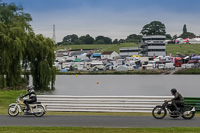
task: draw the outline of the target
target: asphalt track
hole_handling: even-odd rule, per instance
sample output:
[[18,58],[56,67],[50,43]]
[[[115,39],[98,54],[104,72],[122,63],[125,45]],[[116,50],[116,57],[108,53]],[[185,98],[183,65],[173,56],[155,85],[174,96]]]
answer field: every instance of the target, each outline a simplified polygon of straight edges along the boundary
[[119,127],[123,128],[126,127],[200,127],[200,117],[195,117],[194,119],[190,120],[185,120],[180,117],[175,119],[168,117],[163,118],[165,119],[159,120],[155,119],[151,116],[77,116],[61,115],[44,115],[43,117],[27,116],[22,115],[15,117],[11,117],[7,115],[0,115],[0,126],[31,126],[38,127],[42,126],[47,127]]

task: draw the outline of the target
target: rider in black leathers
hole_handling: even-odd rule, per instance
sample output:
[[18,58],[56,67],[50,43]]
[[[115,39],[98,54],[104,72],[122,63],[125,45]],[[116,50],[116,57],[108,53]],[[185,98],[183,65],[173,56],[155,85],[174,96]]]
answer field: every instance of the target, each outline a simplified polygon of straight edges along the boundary
[[29,104],[34,103],[32,102],[37,102],[37,99],[36,94],[32,86],[28,86],[27,89],[28,93],[21,97],[22,98],[28,96],[29,96],[29,99],[24,100],[24,102],[27,107],[27,113],[30,109]]
[[172,102],[172,105],[175,107],[175,111],[178,111],[178,107],[176,107],[184,104],[184,99],[180,93],[178,92],[176,92],[178,91],[174,88],[171,89],[171,94],[174,95],[174,98],[170,100],[168,100],[168,102]]

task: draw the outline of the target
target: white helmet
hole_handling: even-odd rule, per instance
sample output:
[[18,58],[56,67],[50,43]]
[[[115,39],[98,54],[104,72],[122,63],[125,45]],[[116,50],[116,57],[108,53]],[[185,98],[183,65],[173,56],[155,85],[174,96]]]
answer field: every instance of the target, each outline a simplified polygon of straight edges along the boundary
[[33,90],[33,86],[32,85],[28,85],[27,87],[27,91],[30,92]]

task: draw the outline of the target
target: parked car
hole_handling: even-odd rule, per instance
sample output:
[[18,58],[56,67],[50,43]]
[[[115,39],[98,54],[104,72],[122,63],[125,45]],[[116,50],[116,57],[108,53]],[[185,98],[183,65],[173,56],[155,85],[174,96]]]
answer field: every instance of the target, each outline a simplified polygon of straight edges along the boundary
[[128,71],[128,67],[124,65],[121,65],[117,67],[115,71]]
[[195,65],[193,64],[182,64],[181,67],[184,68],[191,68]]
[[90,72],[98,71],[98,68],[94,67],[93,67],[89,69],[89,73]]
[[101,65],[98,65],[95,67],[99,69],[97,70],[105,70],[105,66]]
[[165,64],[158,64],[158,69],[164,69],[165,68]]
[[194,68],[200,68],[200,63],[196,63],[198,64],[195,64],[191,67]]

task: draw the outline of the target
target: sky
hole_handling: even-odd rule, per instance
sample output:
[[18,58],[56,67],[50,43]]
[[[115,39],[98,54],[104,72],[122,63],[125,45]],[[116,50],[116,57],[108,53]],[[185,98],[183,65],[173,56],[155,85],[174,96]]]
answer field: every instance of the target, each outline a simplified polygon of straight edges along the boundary
[[153,21],[159,21],[165,24],[167,34],[176,35],[174,34],[180,35],[183,30],[183,25],[186,24],[188,32],[192,32],[196,34],[196,35],[200,35],[200,10],[199,6],[200,4],[200,0],[1,0],[4,2],[9,3],[13,2],[18,5],[22,5],[24,9],[24,12],[31,14],[33,21],[29,23],[31,24],[33,29],[36,34],[42,34],[46,37],[53,38],[53,26],[55,24],[56,42],[61,42],[63,38],[67,35],[76,34],[80,37],[80,36],[88,34],[95,38],[100,35],[101,35],[115,39],[125,39],[128,35],[133,34],[140,34],[143,26]]

